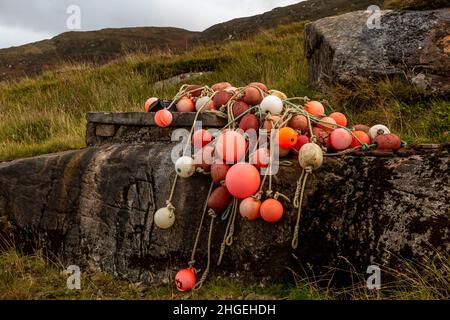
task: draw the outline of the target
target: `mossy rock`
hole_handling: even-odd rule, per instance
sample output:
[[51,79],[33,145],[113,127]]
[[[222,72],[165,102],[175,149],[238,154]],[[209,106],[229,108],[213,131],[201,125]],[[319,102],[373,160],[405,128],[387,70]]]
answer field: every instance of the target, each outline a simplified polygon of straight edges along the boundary
[[400,9],[419,10],[434,9],[448,7],[450,6],[448,0],[384,0],[384,9]]

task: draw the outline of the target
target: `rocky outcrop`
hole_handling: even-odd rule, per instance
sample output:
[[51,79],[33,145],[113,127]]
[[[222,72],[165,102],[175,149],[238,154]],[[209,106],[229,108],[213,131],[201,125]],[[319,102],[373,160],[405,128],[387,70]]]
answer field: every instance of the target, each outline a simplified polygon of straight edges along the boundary
[[[138,122],[139,114],[126,114],[122,120],[117,115],[103,114],[106,125],[122,123],[118,129],[136,135],[137,129],[147,140],[133,143],[91,139],[92,146],[84,149],[20,160],[0,164],[0,239],[10,239],[18,247],[29,253],[38,248],[66,263],[79,265],[86,269],[104,270],[131,280],[144,280],[156,283],[168,282],[180,267],[185,267],[188,262],[210,182],[210,177],[200,174],[179,181],[173,202],[176,207],[176,224],[169,230],[158,229],[153,223],[153,216],[156,210],[164,206],[174,177],[171,150],[175,143],[168,140],[158,141],[161,136],[170,136],[170,127],[151,135],[152,126],[124,125],[133,119]],[[308,182],[301,224],[299,247],[294,252],[291,248],[292,233],[297,211],[287,201],[285,215],[279,223],[271,224],[262,221],[248,222],[237,216],[233,245],[227,248],[221,267],[215,267],[227,222],[217,218],[212,239],[212,276],[222,274],[248,280],[281,280],[289,276],[288,267],[300,273],[304,270],[312,270],[317,276],[333,268],[348,268],[349,261],[357,271],[363,273],[369,264],[378,264],[382,267],[399,267],[398,260],[405,258],[416,260],[433,257],[435,250],[450,252],[450,194],[448,149],[401,158],[364,156],[349,156],[337,158],[327,158],[324,164]],[[274,180],[274,190],[282,192],[292,199],[300,172],[296,159],[291,157],[292,166],[283,166]],[[204,269],[205,265],[207,236],[209,223],[208,217],[200,241],[196,267]],[[90,116],[91,134],[101,123],[102,113]],[[148,121],[149,114],[140,114],[141,122]],[[180,125],[185,120],[177,118]]]
[[[318,89],[326,90],[335,84],[341,84],[346,85],[363,80],[375,80],[387,77],[398,77],[405,80],[414,85],[426,95],[450,95],[450,8],[422,11],[381,11],[378,19],[376,13],[360,11],[322,19],[305,26],[305,53],[308,60],[308,75],[310,83]],[[379,20],[378,28],[373,24]],[[370,29],[367,22],[371,23]]]

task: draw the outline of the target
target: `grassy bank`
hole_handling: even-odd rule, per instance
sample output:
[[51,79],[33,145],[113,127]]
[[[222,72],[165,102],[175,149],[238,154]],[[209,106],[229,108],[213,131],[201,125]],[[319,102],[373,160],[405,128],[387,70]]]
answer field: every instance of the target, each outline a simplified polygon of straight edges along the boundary
[[340,299],[421,299],[425,300],[434,299],[450,299],[450,261],[444,256],[440,256],[435,260],[421,266],[406,263],[402,272],[388,271],[395,281],[391,283],[382,285],[382,291],[366,289],[364,279],[355,278],[355,284],[351,287],[338,289],[324,286],[318,287],[316,280],[300,278],[294,275],[292,284],[263,284],[245,285],[229,279],[213,280],[208,281],[202,289],[191,296],[177,291],[172,283],[160,286],[152,286],[145,283],[133,283],[123,280],[116,279],[110,275],[98,272],[82,273],[81,278],[81,290],[68,290],[66,284],[68,275],[63,272],[65,268],[62,264],[55,262],[49,262],[39,253],[29,256],[23,255],[12,249],[0,254],[0,299],[150,299],[154,300],[163,299],[258,299],[282,299],[305,300]]
[[178,86],[154,88],[153,83],[183,73],[197,71],[212,71],[196,81],[208,84],[226,80],[237,86],[241,86],[253,81],[265,82],[270,88],[282,90],[290,96],[306,96],[319,99],[328,98],[328,111],[337,110],[346,112],[353,123],[362,122],[369,124],[385,123],[409,142],[432,142],[447,141],[450,128],[450,102],[441,100],[420,100],[414,91],[396,82],[383,82],[376,86],[371,85],[351,91],[340,89],[323,96],[310,89],[307,84],[307,66],[303,51],[303,23],[298,23],[262,33],[250,40],[226,43],[221,45],[193,49],[186,54],[155,53],[151,55],[131,55],[107,65],[95,68],[88,65],[67,65],[36,78],[26,79],[17,83],[0,83],[0,161],[76,148],[84,147],[85,113],[91,111],[142,111],[145,99],[150,96],[169,98],[175,94]]

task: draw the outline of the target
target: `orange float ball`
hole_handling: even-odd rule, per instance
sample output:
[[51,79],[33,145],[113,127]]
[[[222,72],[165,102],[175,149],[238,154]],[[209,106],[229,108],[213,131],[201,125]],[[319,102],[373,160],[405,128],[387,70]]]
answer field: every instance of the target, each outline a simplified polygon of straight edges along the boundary
[[278,143],[281,148],[286,149],[290,149],[294,147],[297,142],[298,133],[293,129],[289,127],[284,127],[286,128],[281,128],[278,133]]
[[238,163],[233,166],[228,170],[225,181],[225,184],[230,194],[240,199],[244,199],[249,197],[257,192],[261,181],[259,172],[253,165],[246,163]]
[[279,221],[282,217],[284,210],[282,205],[278,200],[272,199],[266,199],[261,205],[260,210],[260,214],[263,220],[273,223]]
[[196,277],[194,269],[190,268],[188,269],[183,269],[181,270],[176,274],[175,281],[177,289],[182,292],[189,291],[193,289],[195,285],[196,281]]
[[362,131],[355,131],[351,132],[353,133],[351,147],[353,148],[361,145],[360,142],[358,142],[354,136],[356,136],[362,143],[369,144],[371,143],[371,140],[369,136],[366,132]]
[[248,197],[242,201],[239,207],[239,211],[241,215],[241,216],[250,221],[254,221],[260,217],[260,211],[261,201],[255,199],[251,197]]
[[[331,131],[335,129],[336,127],[336,126],[332,124],[337,124],[336,123],[336,122],[333,118],[329,117],[324,117],[319,120],[323,121],[325,122],[319,122],[317,126],[317,127],[322,129],[326,131]],[[323,123],[326,122],[328,123]],[[329,124],[330,122],[331,124]]]
[[158,98],[154,97],[153,97],[146,100],[145,105],[145,111],[148,112],[149,112],[150,108],[153,104],[159,100]]
[[325,112],[324,107],[321,102],[315,101],[310,101],[305,104],[304,110],[314,116],[320,116],[324,115]]
[[329,115],[329,117],[335,120],[335,122],[339,125],[343,126],[347,126],[347,120],[346,116],[342,113],[338,112],[335,112]]
[[200,129],[200,130],[195,131],[192,136],[192,141],[193,145],[197,148],[201,148],[206,145],[210,143],[212,141],[213,137],[211,133],[204,129]]
[[176,107],[179,112],[193,112],[195,109],[195,104],[192,99],[191,99],[187,97],[183,97],[177,102]]
[[259,169],[268,167],[270,160],[270,154],[268,149],[264,148],[261,148],[257,150],[251,155],[251,164],[252,164]]
[[154,120],[156,125],[160,127],[168,127],[172,123],[173,119],[172,113],[166,109],[164,109],[157,111],[155,114]]
[[216,155],[226,163],[234,163],[240,160],[245,156],[246,150],[246,141],[242,134],[238,133],[239,132],[229,130],[219,135],[217,139],[216,148]]

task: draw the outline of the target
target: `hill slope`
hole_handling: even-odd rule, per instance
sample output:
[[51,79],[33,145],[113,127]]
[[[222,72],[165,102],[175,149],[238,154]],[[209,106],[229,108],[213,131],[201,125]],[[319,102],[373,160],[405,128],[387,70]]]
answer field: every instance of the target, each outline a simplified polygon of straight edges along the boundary
[[210,27],[201,33],[175,28],[158,28],[154,27],[134,28],[108,29],[86,32],[70,32],[59,35],[51,39],[16,47],[0,50],[0,81],[7,79],[14,79],[37,74],[47,70],[51,70],[64,62],[87,63],[105,63],[123,55],[127,52],[149,52],[153,50],[167,50],[179,52],[195,44],[205,44],[232,39],[243,39],[263,29],[270,29],[282,24],[286,24],[308,20],[314,20],[324,17],[366,8],[372,4],[382,5],[382,0],[311,0],[281,8],[277,8],[261,15],[236,19]]

